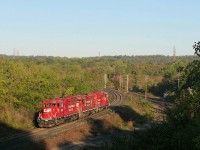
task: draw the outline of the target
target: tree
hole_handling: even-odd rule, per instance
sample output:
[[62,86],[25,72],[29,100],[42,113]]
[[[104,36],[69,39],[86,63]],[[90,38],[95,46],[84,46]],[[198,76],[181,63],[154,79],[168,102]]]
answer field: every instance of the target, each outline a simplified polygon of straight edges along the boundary
[[195,54],[200,57],[200,40],[199,42],[195,42],[194,46],[193,44],[193,49],[195,50]]
[[196,60],[194,61],[190,63],[189,63],[184,72],[184,75],[182,79],[182,89],[187,89],[189,87],[196,88],[194,89],[199,89],[200,83],[200,77],[199,79],[200,73],[200,61],[198,60]]

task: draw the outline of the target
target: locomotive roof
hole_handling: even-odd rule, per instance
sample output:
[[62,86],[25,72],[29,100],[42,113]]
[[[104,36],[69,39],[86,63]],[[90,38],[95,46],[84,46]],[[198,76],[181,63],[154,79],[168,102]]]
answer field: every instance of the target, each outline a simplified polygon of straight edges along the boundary
[[63,99],[62,98],[58,98],[56,99],[52,99],[43,101],[46,103],[50,103],[63,102]]
[[75,96],[69,96],[63,98],[68,99],[81,98],[85,98],[85,95],[79,95]]
[[63,102],[65,100],[79,99],[80,98],[86,99],[86,97],[96,97],[97,95],[100,96],[100,95],[103,96],[103,95],[108,93],[104,92],[93,92],[95,93],[90,93],[86,95],[79,95],[73,96],[69,96],[62,98],[58,98],[46,100],[45,99],[44,103],[57,103],[55,102],[59,103],[57,102]]

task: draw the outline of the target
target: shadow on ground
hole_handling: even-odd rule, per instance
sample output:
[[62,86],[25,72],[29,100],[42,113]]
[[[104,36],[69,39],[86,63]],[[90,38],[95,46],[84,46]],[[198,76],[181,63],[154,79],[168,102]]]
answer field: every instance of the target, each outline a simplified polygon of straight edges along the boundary
[[[35,149],[40,150],[40,149],[42,150],[46,148],[44,141],[35,141],[30,137],[28,132],[23,130],[15,129],[9,126],[4,123],[0,122],[0,149],[5,150],[24,150],[22,149],[37,150]],[[23,135],[24,137],[19,139],[19,138],[16,137],[20,135]],[[13,140],[8,140],[11,139]]]
[[146,116],[142,116],[135,111],[130,107],[125,105],[121,106],[113,106],[109,108],[115,112],[115,113],[119,114],[119,115],[124,122],[134,121],[139,122],[142,120],[146,120],[147,118]]
[[[112,123],[105,119],[95,119],[89,118],[88,121],[88,123],[90,127],[90,131],[89,131],[91,134],[83,139],[78,143],[73,143],[66,141],[68,142],[59,145],[57,146],[61,149],[93,149],[101,147],[103,143],[104,144],[106,143],[108,144],[111,139],[117,135],[124,136],[122,135],[133,134],[134,131],[129,130],[125,130],[125,129]],[[119,115],[122,120],[123,120],[124,124],[131,121],[134,122],[136,122],[142,119],[148,119],[144,117],[146,116],[142,116],[129,107],[127,106],[113,106],[109,108],[116,113],[115,114]]]

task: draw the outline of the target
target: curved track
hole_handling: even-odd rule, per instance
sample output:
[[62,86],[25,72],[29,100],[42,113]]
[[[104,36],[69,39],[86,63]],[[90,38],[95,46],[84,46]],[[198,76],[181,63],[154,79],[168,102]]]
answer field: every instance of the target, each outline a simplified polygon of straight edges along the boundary
[[[28,133],[22,133],[5,137],[4,138],[0,138],[0,149],[16,149],[18,145],[25,143],[23,142],[28,142],[28,139],[30,142],[30,138],[33,141],[38,141],[42,139],[44,139],[48,137],[52,137],[58,134],[65,132],[74,128],[82,125],[86,123],[92,118],[92,119],[96,119],[101,118],[111,113],[111,109],[107,109],[107,110],[102,111],[94,114],[85,118],[80,119],[75,121],[63,124],[56,127],[50,128],[39,128],[32,131]],[[108,93],[110,98],[111,103],[110,106],[117,106],[122,105],[125,99],[123,95],[117,91],[112,89],[105,89],[104,91]]]
[[[169,102],[164,100],[163,98],[159,97],[153,97],[147,96],[147,100],[152,103],[160,107],[165,107],[163,106],[167,107],[171,107],[172,105],[173,104]],[[129,92],[129,94],[135,95],[142,98],[145,98],[145,95],[140,93],[133,92]]]

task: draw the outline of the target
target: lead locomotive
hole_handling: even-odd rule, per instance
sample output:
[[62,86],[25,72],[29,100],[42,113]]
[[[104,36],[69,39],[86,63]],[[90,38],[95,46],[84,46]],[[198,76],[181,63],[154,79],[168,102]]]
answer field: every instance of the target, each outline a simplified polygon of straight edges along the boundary
[[68,120],[72,121],[89,115],[95,113],[104,109],[107,109],[110,104],[109,102],[108,95],[106,92],[96,92],[91,94],[83,95],[71,96],[49,100],[45,100],[42,105],[42,108],[40,112],[37,120],[39,128],[40,127],[52,127],[60,124],[63,123]]

